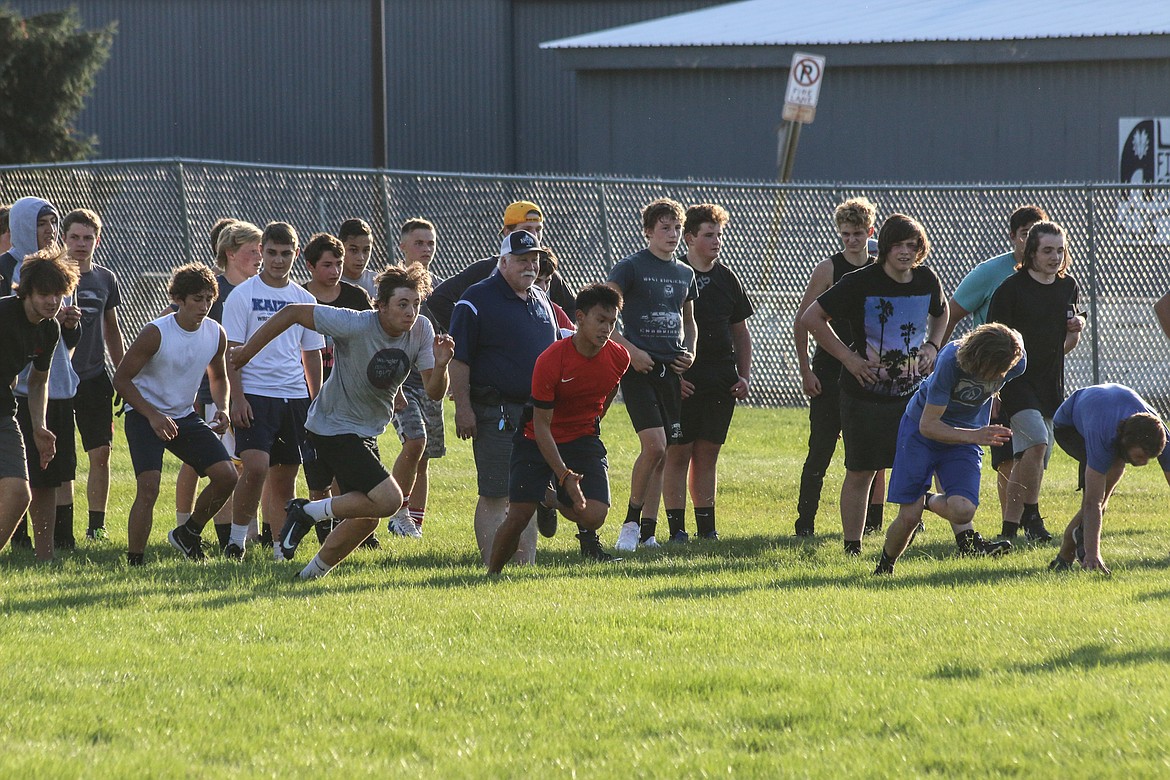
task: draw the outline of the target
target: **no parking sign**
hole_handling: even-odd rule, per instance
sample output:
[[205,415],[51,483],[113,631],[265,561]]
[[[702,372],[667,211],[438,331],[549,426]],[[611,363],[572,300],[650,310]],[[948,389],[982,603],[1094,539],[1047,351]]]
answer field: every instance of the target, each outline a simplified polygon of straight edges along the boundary
[[826,61],[826,57],[798,52],[793,55],[786,92],[783,119],[807,124],[813,121]]

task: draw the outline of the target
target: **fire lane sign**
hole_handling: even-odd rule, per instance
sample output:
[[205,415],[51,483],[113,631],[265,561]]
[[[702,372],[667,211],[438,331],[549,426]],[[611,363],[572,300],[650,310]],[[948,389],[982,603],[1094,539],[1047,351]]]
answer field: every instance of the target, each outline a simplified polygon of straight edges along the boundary
[[793,56],[787,86],[783,116],[784,120],[805,123],[812,123],[814,117],[825,66],[826,57],[797,52]]

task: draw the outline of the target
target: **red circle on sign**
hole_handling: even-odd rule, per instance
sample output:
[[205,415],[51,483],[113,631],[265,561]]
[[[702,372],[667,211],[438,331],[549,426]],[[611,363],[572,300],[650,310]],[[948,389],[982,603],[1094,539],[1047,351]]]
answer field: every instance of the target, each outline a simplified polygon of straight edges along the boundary
[[793,67],[793,77],[797,84],[803,87],[810,87],[817,83],[821,75],[821,71],[819,63],[814,60],[806,58],[796,62]]

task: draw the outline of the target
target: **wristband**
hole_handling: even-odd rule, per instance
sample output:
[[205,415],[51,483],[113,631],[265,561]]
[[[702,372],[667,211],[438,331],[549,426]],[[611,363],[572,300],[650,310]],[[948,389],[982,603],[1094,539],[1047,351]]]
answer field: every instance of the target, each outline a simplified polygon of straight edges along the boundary
[[565,482],[568,477],[574,473],[570,469],[566,468],[565,472],[561,476],[558,480],[558,486],[564,487]]
[[939,346],[929,339],[924,342],[924,346],[929,345],[933,347],[937,354],[940,350]]

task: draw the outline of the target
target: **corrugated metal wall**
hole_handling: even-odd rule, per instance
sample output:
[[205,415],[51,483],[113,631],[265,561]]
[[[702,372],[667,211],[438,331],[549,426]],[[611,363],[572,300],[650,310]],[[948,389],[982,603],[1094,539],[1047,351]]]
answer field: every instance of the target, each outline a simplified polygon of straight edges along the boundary
[[[1125,116],[1170,116],[1170,60],[1153,60],[966,66],[837,68],[828,63],[815,122],[802,129],[793,178],[802,181],[970,182],[1111,181],[1118,177],[1118,118]],[[679,70],[579,72],[578,140],[581,171],[640,175],[767,179],[776,175],[776,136],[787,72],[775,69]]]
[[[81,131],[100,135],[100,158],[179,156],[300,164],[369,165],[372,153],[369,89],[369,3],[362,0],[277,0],[170,2],[163,0],[87,0],[79,6],[87,29],[119,21],[113,52],[79,121]],[[59,9],[72,3],[57,0],[17,0],[13,5],[26,15]]]

